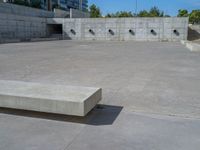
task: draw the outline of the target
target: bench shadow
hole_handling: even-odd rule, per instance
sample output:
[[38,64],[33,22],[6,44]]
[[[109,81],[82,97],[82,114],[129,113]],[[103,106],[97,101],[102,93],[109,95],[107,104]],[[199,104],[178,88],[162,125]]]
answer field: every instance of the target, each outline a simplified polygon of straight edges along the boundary
[[122,110],[124,108],[120,106],[104,105],[99,104],[88,113],[85,117],[80,117],[67,115],[48,113],[40,112],[24,110],[15,109],[5,108],[0,107],[0,113],[5,114],[20,116],[34,118],[44,119],[57,121],[68,122],[84,124],[97,126],[104,125],[112,125]]

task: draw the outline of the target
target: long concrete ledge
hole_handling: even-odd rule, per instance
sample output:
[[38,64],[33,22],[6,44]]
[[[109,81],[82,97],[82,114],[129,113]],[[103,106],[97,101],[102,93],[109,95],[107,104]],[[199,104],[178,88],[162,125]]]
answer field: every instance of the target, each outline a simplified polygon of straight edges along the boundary
[[197,52],[198,51],[199,53],[200,49],[200,44],[188,41],[181,40],[181,43],[187,47],[185,48],[187,48],[191,51]]
[[194,43],[186,43],[186,47],[192,51],[200,51],[200,44]]
[[69,86],[57,85],[45,84],[25,82],[0,80],[0,107],[28,110],[44,112],[71,115],[80,116],[84,116],[101,100],[102,92],[101,88],[79,87]]

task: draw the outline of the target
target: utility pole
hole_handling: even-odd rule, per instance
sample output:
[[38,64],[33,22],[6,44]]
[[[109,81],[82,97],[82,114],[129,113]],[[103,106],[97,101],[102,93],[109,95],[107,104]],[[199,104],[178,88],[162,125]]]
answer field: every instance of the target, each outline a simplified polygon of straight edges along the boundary
[[139,1],[135,0],[135,15],[137,15],[138,3],[138,2]]
[[81,0],[79,0],[79,10],[82,11],[82,5],[83,1]]

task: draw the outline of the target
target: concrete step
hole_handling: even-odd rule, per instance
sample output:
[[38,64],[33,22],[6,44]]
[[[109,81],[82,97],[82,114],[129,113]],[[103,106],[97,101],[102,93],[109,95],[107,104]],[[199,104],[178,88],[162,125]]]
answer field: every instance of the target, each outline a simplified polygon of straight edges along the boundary
[[18,43],[22,41],[19,39],[0,39],[0,43]]
[[63,35],[61,34],[51,34],[50,37],[51,38],[63,39]]
[[100,101],[102,96],[102,92],[100,88],[84,87],[67,86],[61,85],[57,85],[37,83],[14,81],[0,80],[0,107],[28,110],[35,111],[53,113],[80,116],[84,116]]
[[187,48],[191,51],[193,51],[196,52],[194,51],[198,52],[196,51],[200,52],[200,42],[199,41],[195,41],[191,42],[192,41],[186,41],[182,40],[181,43],[187,47],[185,48]]
[[196,43],[188,42],[187,44],[186,42],[186,46],[189,50],[190,48],[190,51],[200,51],[200,44]]
[[60,40],[60,38],[52,37],[49,38],[33,38],[29,41],[33,42],[44,41],[53,41]]

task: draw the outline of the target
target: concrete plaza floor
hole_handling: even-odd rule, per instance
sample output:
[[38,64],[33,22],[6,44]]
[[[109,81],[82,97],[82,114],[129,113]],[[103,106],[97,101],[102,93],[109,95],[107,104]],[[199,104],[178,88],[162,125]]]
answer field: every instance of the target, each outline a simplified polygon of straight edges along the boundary
[[84,150],[93,149],[100,150],[102,149],[115,150],[195,150],[200,149],[200,53],[196,52],[191,52],[179,43],[157,42],[117,42],[83,41],[53,41],[49,42],[20,43],[0,45],[0,80],[16,80],[36,82],[60,84],[80,86],[101,87],[103,90],[103,98],[100,105],[93,110],[84,118],[69,116],[6,109],[0,108],[0,150]]

